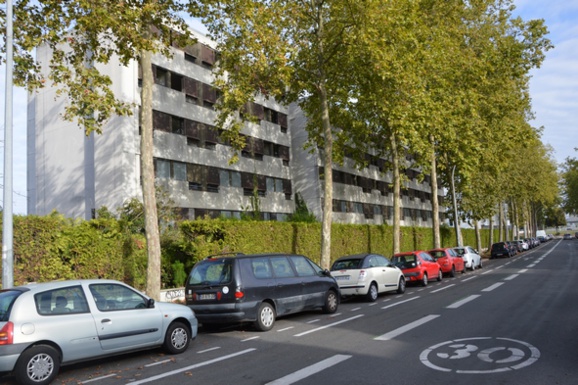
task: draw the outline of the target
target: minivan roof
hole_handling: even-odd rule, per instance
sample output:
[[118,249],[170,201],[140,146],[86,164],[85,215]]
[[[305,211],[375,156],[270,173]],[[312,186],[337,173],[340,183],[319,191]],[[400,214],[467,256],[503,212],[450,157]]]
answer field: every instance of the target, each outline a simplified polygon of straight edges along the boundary
[[205,260],[216,259],[236,258],[239,259],[251,258],[271,256],[285,256],[296,255],[298,254],[284,253],[276,252],[274,253],[259,253],[255,254],[233,253],[227,253],[209,256],[205,258]]

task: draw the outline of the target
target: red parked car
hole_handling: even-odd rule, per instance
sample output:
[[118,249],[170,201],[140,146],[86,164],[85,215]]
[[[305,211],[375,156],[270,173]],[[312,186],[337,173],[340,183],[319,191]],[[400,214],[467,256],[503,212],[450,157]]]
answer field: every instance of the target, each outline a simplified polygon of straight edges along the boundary
[[431,255],[424,251],[414,251],[410,252],[407,252],[395,254],[391,259],[392,263],[401,269],[408,283],[413,282],[419,282],[422,286],[426,286],[430,279],[442,280],[442,271],[440,265],[435,261]]
[[429,250],[428,252],[440,266],[443,273],[449,275],[450,277],[454,277],[457,270],[463,274],[466,270],[464,260],[451,248],[440,248],[438,249]]

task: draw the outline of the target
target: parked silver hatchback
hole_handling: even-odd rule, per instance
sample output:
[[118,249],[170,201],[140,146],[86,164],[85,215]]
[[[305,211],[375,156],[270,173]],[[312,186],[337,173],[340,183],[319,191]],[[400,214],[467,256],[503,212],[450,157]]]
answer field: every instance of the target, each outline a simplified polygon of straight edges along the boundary
[[137,350],[162,346],[171,354],[183,353],[197,334],[198,323],[193,311],[184,305],[157,302],[124,283],[112,280],[77,280],[30,284],[0,291],[0,373],[12,372],[18,382],[22,384],[44,385],[52,382],[58,373],[60,366],[80,361]]

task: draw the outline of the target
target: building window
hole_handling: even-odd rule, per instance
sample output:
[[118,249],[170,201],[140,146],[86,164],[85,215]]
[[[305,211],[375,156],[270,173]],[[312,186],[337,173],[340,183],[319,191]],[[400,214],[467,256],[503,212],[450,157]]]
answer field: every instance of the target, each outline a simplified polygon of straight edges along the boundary
[[171,132],[175,134],[183,135],[185,134],[184,123],[184,118],[177,117],[175,116],[171,116]]
[[156,159],[155,164],[155,175],[157,178],[168,179],[170,178],[170,161],[168,161],[160,159]]
[[197,64],[196,63],[197,59],[192,55],[185,52],[184,55],[184,60],[193,63]]
[[173,179],[182,181],[186,181],[187,179],[186,164],[181,162],[173,162]]
[[170,76],[169,71],[165,69],[160,67],[156,67],[156,70],[155,83],[162,86],[168,87],[170,83]]
[[241,176],[240,172],[229,170],[225,170],[221,169],[219,171],[220,185],[224,187],[241,187]]

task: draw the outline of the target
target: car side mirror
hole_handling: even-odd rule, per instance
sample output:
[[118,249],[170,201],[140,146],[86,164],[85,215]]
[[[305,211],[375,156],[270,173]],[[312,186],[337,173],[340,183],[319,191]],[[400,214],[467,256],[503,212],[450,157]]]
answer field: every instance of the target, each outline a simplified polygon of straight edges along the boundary
[[147,300],[146,307],[149,308],[154,308],[155,306],[155,300],[151,298]]

